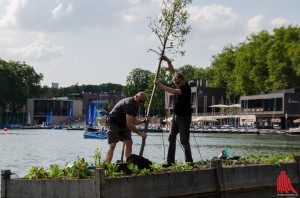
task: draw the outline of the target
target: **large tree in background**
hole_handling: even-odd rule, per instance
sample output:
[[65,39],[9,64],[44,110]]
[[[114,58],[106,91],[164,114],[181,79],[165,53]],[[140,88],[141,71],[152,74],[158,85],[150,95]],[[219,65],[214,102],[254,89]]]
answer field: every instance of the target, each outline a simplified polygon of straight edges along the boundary
[[197,68],[194,66],[188,64],[178,68],[177,71],[183,74],[186,80],[189,81],[195,81],[195,77]]
[[273,30],[274,34],[270,34],[266,31],[262,31],[257,34],[253,34],[248,37],[245,42],[239,43],[238,45],[225,47],[220,54],[213,56],[213,61],[211,66],[211,70],[208,74],[210,79],[209,86],[214,87],[225,87],[227,92],[227,99],[235,100],[244,95],[253,95],[258,94],[262,91],[268,91],[292,88],[299,88],[300,80],[300,28],[290,26],[286,27],[276,28]]
[[132,96],[141,91],[145,91],[147,89],[149,77],[151,74],[152,73],[148,70],[144,70],[139,68],[136,68],[131,71],[127,77],[126,81],[126,85],[123,88],[123,93],[127,96]]
[[8,105],[10,109],[19,108],[25,105],[27,98],[32,97],[39,97],[41,89],[40,88],[40,82],[43,78],[43,75],[36,73],[32,66],[26,65],[28,64],[12,61],[5,61],[0,58],[0,81],[1,79],[0,88],[0,104],[3,108],[7,108]]
[[273,38],[274,42],[270,48],[267,58],[267,63],[269,71],[269,78],[265,81],[267,90],[272,90],[288,88],[293,87],[299,87],[300,83],[300,27],[294,27],[290,26],[286,28],[282,27],[280,28],[274,29],[274,33]]
[[222,53],[215,55],[212,58],[211,71],[211,75],[209,78],[209,85],[213,87],[224,87],[226,88],[228,83],[231,79],[231,75],[233,70],[235,66],[234,59],[235,61],[235,50],[233,46],[227,46],[223,49]]

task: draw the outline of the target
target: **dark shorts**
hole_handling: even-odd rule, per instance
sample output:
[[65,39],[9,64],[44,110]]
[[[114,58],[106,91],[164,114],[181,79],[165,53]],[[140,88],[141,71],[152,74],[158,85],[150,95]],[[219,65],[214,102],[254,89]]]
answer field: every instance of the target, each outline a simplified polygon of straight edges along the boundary
[[120,126],[116,124],[112,123],[109,123],[107,135],[108,144],[120,142],[118,141],[131,140],[132,140],[131,136],[131,132],[129,128],[125,125],[126,126]]

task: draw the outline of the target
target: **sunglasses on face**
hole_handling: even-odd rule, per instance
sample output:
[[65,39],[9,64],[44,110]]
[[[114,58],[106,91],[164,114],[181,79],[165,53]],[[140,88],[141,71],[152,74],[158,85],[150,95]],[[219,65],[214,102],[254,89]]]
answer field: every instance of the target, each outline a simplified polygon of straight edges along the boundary
[[173,82],[177,85],[179,84],[181,80],[179,80],[177,81]]

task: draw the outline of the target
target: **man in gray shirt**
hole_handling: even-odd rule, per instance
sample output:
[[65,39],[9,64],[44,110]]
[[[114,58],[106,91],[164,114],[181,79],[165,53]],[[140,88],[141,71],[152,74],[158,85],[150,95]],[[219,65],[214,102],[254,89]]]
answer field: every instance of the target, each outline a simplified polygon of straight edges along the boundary
[[109,147],[106,155],[106,159],[109,164],[112,160],[115,147],[118,142],[122,140],[125,145],[125,154],[126,160],[132,153],[132,148],[133,142],[131,136],[131,130],[144,138],[147,138],[147,134],[145,132],[141,132],[136,126],[144,123],[149,120],[146,118],[142,120],[136,118],[139,107],[139,105],[143,105],[147,99],[145,92],[138,92],[135,96],[122,99],[116,104],[109,114],[107,120],[108,126],[108,141]]

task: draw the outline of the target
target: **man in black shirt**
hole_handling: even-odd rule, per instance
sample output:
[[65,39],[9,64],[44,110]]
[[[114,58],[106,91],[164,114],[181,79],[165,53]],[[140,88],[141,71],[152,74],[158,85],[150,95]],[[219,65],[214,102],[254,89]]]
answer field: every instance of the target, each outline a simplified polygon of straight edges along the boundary
[[176,73],[174,68],[169,58],[163,55],[162,59],[168,63],[168,67],[172,77],[172,81],[173,81],[176,87],[175,89],[166,86],[162,84],[157,80],[154,81],[157,87],[161,88],[163,90],[175,95],[176,96],[175,101],[173,118],[171,122],[171,127],[169,136],[168,141],[169,139],[169,145],[167,159],[167,164],[162,165],[165,167],[168,167],[175,163],[176,141],[176,137],[179,132],[180,136],[180,141],[183,146],[185,155],[185,161],[188,163],[193,163],[190,144],[190,132],[191,114],[192,112],[190,100],[191,100],[191,89],[189,85],[185,80],[184,76],[180,73]]

